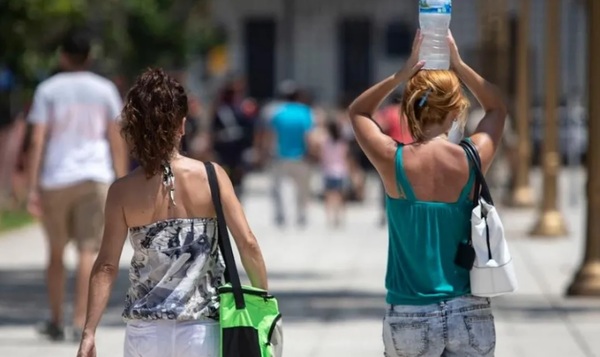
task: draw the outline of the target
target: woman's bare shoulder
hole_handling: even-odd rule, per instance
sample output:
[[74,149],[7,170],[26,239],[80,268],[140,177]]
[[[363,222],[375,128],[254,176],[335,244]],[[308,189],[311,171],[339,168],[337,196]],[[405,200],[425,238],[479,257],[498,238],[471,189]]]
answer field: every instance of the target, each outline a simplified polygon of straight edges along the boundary
[[[198,160],[186,157],[182,157],[176,167],[174,167],[174,170],[179,172],[182,177],[182,179],[187,180],[197,181],[198,179],[202,180],[206,180],[207,178],[206,163]],[[212,162],[213,165],[218,172],[219,167],[217,163]]]
[[136,192],[140,187],[141,182],[148,180],[143,171],[139,168],[137,168],[132,171],[126,175],[114,181],[111,185],[109,189],[109,196],[115,196],[115,198],[120,198],[121,202],[125,200],[132,192]]

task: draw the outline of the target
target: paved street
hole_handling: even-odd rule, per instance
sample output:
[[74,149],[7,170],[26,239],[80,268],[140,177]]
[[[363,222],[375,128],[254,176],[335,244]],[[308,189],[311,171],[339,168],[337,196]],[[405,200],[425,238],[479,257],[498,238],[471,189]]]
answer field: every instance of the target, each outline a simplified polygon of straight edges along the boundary
[[[317,201],[311,205],[309,227],[302,231],[292,226],[282,231],[272,227],[272,207],[268,195],[269,180],[258,174],[251,179],[245,204],[250,223],[261,243],[269,272],[271,288],[279,299],[284,316],[286,357],[365,356],[382,356],[381,326],[384,304],[383,284],[387,246],[386,231],[377,227],[379,213],[378,186],[375,179],[371,180],[369,201],[362,206],[354,205],[349,208],[346,227],[339,231],[326,228],[323,208]],[[600,299],[565,299],[564,292],[579,263],[583,245],[584,201],[582,197],[585,182],[581,173],[570,173],[561,175],[562,195],[561,205],[570,229],[570,236],[558,239],[531,239],[526,233],[535,221],[535,210],[501,210],[517,266],[521,289],[516,294],[494,300],[498,339],[496,355],[500,357],[600,357]],[[0,357],[74,356],[76,344],[51,344],[36,337],[32,325],[47,316],[43,278],[45,246],[39,228],[34,226],[0,237]],[[132,250],[127,246],[123,255],[121,272],[108,309],[98,334],[98,356],[120,356],[124,329],[119,316],[127,282],[126,267]],[[533,187],[542,187],[536,174]],[[73,252],[69,251],[69,265],[73,265]]]

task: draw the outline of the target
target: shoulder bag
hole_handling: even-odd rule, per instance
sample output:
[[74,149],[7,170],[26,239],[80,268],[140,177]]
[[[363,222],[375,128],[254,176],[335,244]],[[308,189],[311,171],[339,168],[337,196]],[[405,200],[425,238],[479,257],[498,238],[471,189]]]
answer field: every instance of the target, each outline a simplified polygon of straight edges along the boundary
[[518,285],[513,262],[505,237],[503,225],[494,204],[487,184],[481,169],[481,161],[477,149],[470,140],[463,140],[460,145],[465,151],[475,170],[476,176],[473,201],[473,207],[471,215],[471,230],[470,243],[475,253],[475,259],[470,272],[471,293],[475,296],[486,297],[493,297],[511,293],[517,290]]
[[220,197],[219,186],[215,169],[213,163],[205,162],[213,202],[217,216],[218,236],[219,246],[226,265],[225,277],[228,283],[218,288],[219,300],[219,318],[221,334],[221,357],[278,357],[282,355],[283,340],[281,318],[276,298],[264,290],[248,286],[241,285],[233,253]]

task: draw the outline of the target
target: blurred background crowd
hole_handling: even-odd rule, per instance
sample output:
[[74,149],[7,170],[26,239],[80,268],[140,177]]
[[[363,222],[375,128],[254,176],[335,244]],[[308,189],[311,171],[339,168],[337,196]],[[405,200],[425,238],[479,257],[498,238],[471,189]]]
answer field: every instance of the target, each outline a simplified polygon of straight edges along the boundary
[[[82,0],[56,0],[34,1],[7,0],[0,3],[0,20],[4,30],[0,32],[0,154],[0,211],[13,211],[22,209],[26,194],[25,174],[28,145],[28,127],[25,121],[35,86],[58,71],[56,51],[61,38],[73,26],[85,27],[94,40],[92,70],[112,80],[124,96],[132,80],[147,66],[164,67],[185,85],[189,94],[188,126],[182,150],[190,156],[202,160],[215,160],[226,166],[241,196],[245,174],[267,170],[280,153],[273,152],[273,131],[286,131],[272,124],[286,104],[295,103],[310,108],[312,142],[307,146],[308,170],[320,173],[323,179],[300,195],[325,195],[334,212],[341,200],[361,202],[371,167],[357,146],[345,120],[345,108],[358,93],[376,80],[398,69],[407,57],[417,23],[418,2],[387,0],[370,1],[348,0],[313,1],[277,0],[244,1],[240,0],[128,0],[105,2]],[[495,186],[505,190],[508,202],[517,185],[518,171],[530,170],[517,165],[522,158],[535,165],[540,163],[542,145],[547,73],[558,71],[557,103],[559,132],[558,149],[564,163],[577,166],[585,156],[587,148],[585,101],[586,95],[586,10],[584,0],[558,1],[561,25],[552,33],[544,20],[549,3],[544,0],[531,0],[526,15],[520,11],[520,1],[462,0],[454,4],[452,28],[466,61],[502,88],[512,109],[503,151],[490,178]],[[376,118],[383,129],[399,141],[408,142],[411,138],[394,101],[390,101]],[[527,130],[519,133],[516,123],[519,86],[526,86],[528,106]],[[561,48],[560,69],[547,67],[545,36],[552,36]],[[473,128],[481,114],[475,105],[470,111],[466,132]],[[519,19],[529,35],[526,45],[519,49]],[[518,140],[530,142],[532,152],[524,157]],[[519,70],[525,70],[525,84],[516,81]],[[348,147],[326,145],[328,141],[338,142]],[[524,65],[517,60],[526,56]]]

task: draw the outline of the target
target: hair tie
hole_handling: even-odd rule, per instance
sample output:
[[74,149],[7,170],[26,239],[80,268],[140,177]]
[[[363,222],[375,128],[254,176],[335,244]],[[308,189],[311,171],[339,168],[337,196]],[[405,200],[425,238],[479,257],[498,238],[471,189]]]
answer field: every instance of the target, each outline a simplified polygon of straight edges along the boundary
[[419,107],[423,107],[425,104],[432,90],[430,89],[428,89],[425,93],[421,99],[419,103]]

